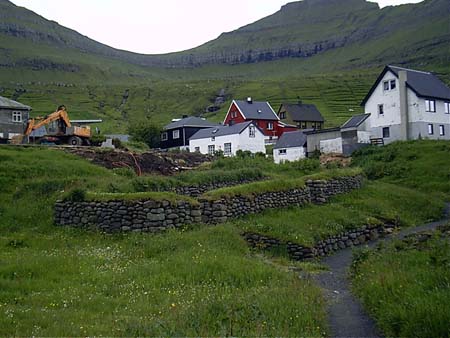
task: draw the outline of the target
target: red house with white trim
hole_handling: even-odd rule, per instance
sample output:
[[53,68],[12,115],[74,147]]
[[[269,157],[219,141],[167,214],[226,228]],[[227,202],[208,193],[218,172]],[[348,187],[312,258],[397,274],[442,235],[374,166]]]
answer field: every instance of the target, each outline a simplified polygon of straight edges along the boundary
[[249,97],[246,101],[240,100],[233,100],[224,121],[224,125],[231,125],[245,122],[252,121],[262,130],[268,140],[277,140],[284,132],[295,131],[298,129],[294,126],[288,125],[280,121],[280,119],[268,102],[262,102],[254,101]]

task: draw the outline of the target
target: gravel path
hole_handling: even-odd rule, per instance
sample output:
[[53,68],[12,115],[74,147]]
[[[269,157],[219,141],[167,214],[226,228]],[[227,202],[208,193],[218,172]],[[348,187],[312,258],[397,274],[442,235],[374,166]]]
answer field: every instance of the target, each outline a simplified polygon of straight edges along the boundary
[[[348,270],[352,261],[352,249],[348,248],[338,252],[334,255],[323,259],[322,263],[330,269],[313,277],[324,290],[325,296],[328,300],[330,304],[328,315],[331,337],[383,337],[377,329],[374,321],[367,315],[358,299],[351,294],[350,287],[350,282],[348,278]],[[406,229],[393,236],[370,243],[371,247],[382,241],[390,241],[394,239],[401,239],[411,234],[433,229],[448,222],[450,213],[450,203],[445,208],[445,219],[440,221],[413,228]]]

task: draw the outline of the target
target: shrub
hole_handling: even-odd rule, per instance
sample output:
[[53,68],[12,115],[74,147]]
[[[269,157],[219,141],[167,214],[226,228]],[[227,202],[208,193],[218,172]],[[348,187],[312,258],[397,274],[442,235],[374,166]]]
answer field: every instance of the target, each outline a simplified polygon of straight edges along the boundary
[[82,202],[86,200],[86,192],[84,189],[80,188],[76,188],[72,190],[65,196],[64,201],[78,202]]
[[153,123],[146,121],[138,121],[131,124],[129,128],[129,132],[132,137],[133,141],[142,142],[146,143],[150,148],[160,148],[161,132],[162,131],[161,127]]

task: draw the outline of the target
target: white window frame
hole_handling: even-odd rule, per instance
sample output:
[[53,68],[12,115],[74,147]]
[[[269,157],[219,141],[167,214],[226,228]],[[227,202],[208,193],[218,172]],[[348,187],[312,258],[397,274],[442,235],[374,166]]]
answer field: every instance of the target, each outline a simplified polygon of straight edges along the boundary
[[378,104],[378,115],[383,115],[384,117],[384,104]]
[[281,112],[280,115],[280,119],[284,120],[285,118],[286,120],[286,112]]
[[390,85],[390,81],[388,80],[384,81],[383,82],[383,91],[389,91]]
[[208,154],[210,155],[214,155],[215,153],[215,145],[208,145]]
[[435,113],[436,111],[436,101],[431,99],[426,99],[425,102],[426,112],[431,112]]
[[267,125],[267,130],[272,131],[274,130],[274,123],[272,122],[268,122]]
[[450,114],[450,102],[444,102],[445,112],[445,114]]
[[161,141],[167,141],[168,139],[168,132],[163,132],[161,135]]
[[13,111],[12,114],[12,119],[13,123],[21,123],[23,122],[23,118],[22,113],[21,111]]
[[180,130],[175,130],[172,132],[172,136],[174,140],[176,139],[180,139]]
[[282,156],[286,156],[287,154],[287,149],[279,149],[279,155]]
[[432,124],[428,124],[428,135],[434,135],[434,125]]
[[250,125],[252,126],[249,126],[249,137],[251,138],[255,138],[256,136],[256,127],[254,125]]
[[231,155],[232,153],[232,143],[225,143],[224,146],[224,155]]
[[439,135],[441,136],[445,136],[445,125],[439,125]]

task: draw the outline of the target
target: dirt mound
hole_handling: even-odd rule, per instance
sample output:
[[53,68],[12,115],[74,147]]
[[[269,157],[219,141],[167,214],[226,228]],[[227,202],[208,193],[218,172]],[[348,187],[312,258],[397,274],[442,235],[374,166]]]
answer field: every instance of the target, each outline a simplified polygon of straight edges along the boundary
[[90,149],[83,149],[78,148],[68,150],[74,154],[89,160],[93,163],[110,169],[119,168],[129,168],[135,171],[138,175],[154,173],[165,175],[172,175],[181,171],[194,169],[203,163],[211,161],[211,157],[196,153],[189,153],[183,152],[179,153],[171,152],[150,152],[139,154],[130,152],[113,150],[109,151],[101,151]]

